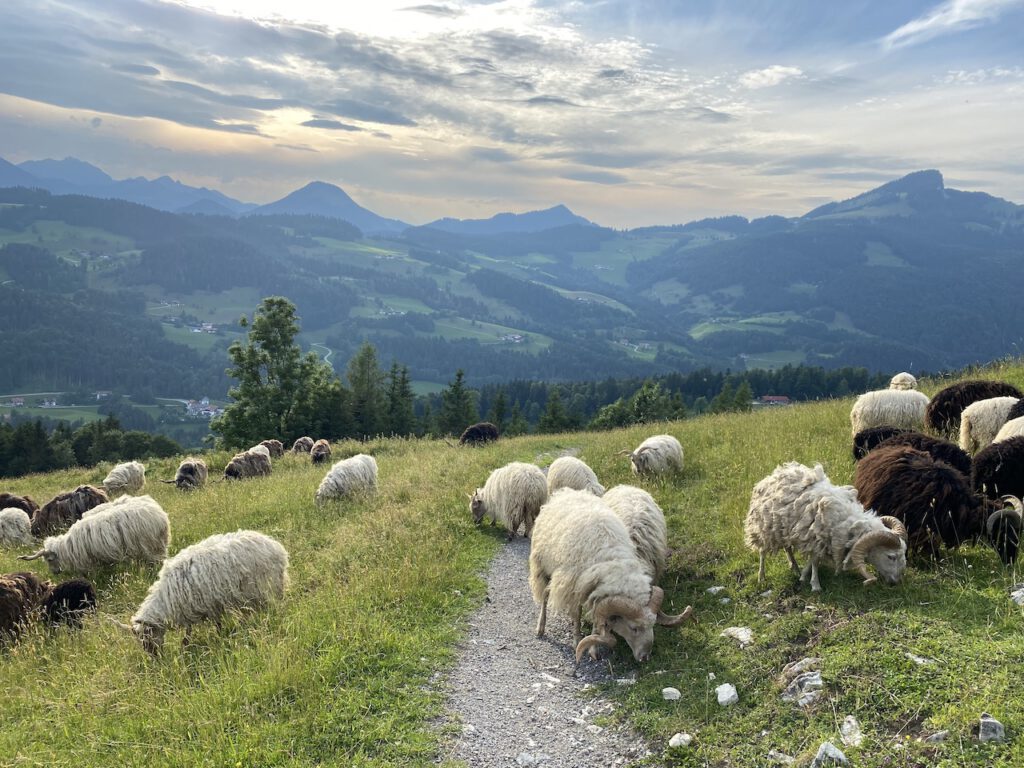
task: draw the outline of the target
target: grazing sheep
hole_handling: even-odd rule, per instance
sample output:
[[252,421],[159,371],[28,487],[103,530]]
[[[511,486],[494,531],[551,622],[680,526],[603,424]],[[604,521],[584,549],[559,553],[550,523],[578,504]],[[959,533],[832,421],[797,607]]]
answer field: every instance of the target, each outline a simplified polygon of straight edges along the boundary
[[31,521],[25,510],[15,507],[0,509],[0,546],[13,547],[18,547],[31,544],[33,540],[31,533]]
[[926,425],[933,431],[940,434],[955,435],[960,431],[961,413],[971,404],[981,400],[1005,396],[1020,398],[1024,396],[1017,388],[1004,382],[984,380],[969,380],[950,385],[933,396],[928,405],[926,412]]
[[901,372],[893,376],[889,384],[889,389],[898,390],[917,390],[917,380],[913,375],[908,372]]
[[987,498],[995,500],[1005,495],[1021,498],[1024,494],[1024,436],[1016,436],[992,443],[977,454],[974,458],[971,479],[972,486],[976,492],[984,494]]
[[21,556],[22,560],[44,559],[53,573],[64,571],[86,573],[104,565],[134,560],[153,563],[158,563],[166,557],[170,534],[168,517],[158,503],[147,496],[124,496],[88,511],[63,534],[46,538],[41,549],[33,555]]
[[913,431],[907,431],[882,441],[878,447],[908,446],[931,455],[935,460],[944,462],[963,474],[965,478],[970,477],[972,464],[970,456],[958,446],[950,441]]
[[644,564],[646,573],[651,577],[652,583],[657,583],[665,569],[668,557],[667,526],[663,512],[650,494],[642,489],[627,485],[617,485],[603,495],[603,500],[624,524],[634,545],[637,555]]
[[274,539],[256,531],[241,530],[231,533],[216,534],[186,548],[164,562],[158,576],[131,620],[131,626],[119,625],[133,632],[147,652],[158,655],[168,629],[184,627],[187,639],[192,625],[209,620],[217,622],[228,611],[265,608],[272,600],[282,599],[288,582],[288,555],[284,547]]
[[907,530],[909,550],[937,556],[940,543],[951,550],[986,537],[989,543],[997,545],[993,535],[998,529],[1002,546],[998,553],[1004,563],[1011,563],[1016,557],[1016,545],[1011,543],[1004,529],[1009,525],[1020,525],[1019,515],[985,499],[973,491],[966,477],[948,464],[908,445],[883,445],[868,455],[857,465],[854,483],[859,501],[864,505],[900,520]]
[[466,428],[460,437],[459,444],[482,445],[499,439],[499,432],[497,426],[489,422],[479,422]]
[[308,454],[311,450],[314,444],[312,437],[304,436],[295,440],[292,447],[291,452],[296,454],[301,453]]
[[68,580],[52,588],[41,604],[42,610],[49,624],[53,626],[64,624],[74,628],[81,628],[85,613],[96,610],[96,595],[94,587],[86,580],[77,578]]
[[0,643],[15,640],[28,623],[32,615],[49,592],[50,583],[41,579],[32,572],[17,572],[0,576]]
[[851,410],[850,417],[853,435],[873,427],[888,426],[923,431],[926,409],[929,401],[927,396],[915,390],[905,390],[887,389],[867,392],[859,396]]
[[32,536],[39,538],[64,531],[82,517],[83,513],[101,504],[107,503],[109,499],[105,491],[90,485],[80,485],[73,491],[58,494],[33,515],[31,528]]
[[[553,611],[567,615],[572,619],[577,663],[588,649],[595,658],[598,645],[615,646],[617,634],[626,640],[636,660],[642,662],[650,658],[654,637],[654,625],[676,626],[692,616],[691,606],[678,616],[668,616],[660,611],[664,594],[660,587],[654,586],[643,562],[638,555],[626,527],[604,501],[585,491],[562,489],[545,504],[535,526],[529,561],[530,571],[529,582],[534,601],[541,607],[536,632],[539,637],[545,633],[548,605]],[[584,613],[592,618],[593,633],[582,638],[581,624]]]
[[23,496],[19,496],[5,492],[0,492],[0,509],[13,508],[17,508],[23,510],[31,519],[39,509],[39,505],[28,495]]
[[653,436],[646,439],[632,452],[623,451],[618,455],[628,455],[630,460],[633,473],[639,475],[661,475],[673,472],[681,472],[683,468],[683,450],[681,445],[675,437],[666,434]]
[[508,538],[513,539],[521,524],[525,526],[524,535],[529,538],[538,514],[548,495],[547,481],[542,471],[533,464],[513,462],[491,472],[483,487],[477,489],[470,497],[470,507],[475,523],[480,523],[485,515],[490,515],[492,523],[500,522],[508,531]]
[[123,493],[135,494],[142,490],[145,485],[145,466],[136,460],[130,462],[117,464],[108,474],[103,482],[103,486],[110,498]]
[[[1024,416],[1024,398],[1020,398],[1011,408],[1007,415],[1007,422]],[[2,495],[0,495],[0,503],[2,503]]]
[[798,551],[808,556],[809,560],[800,577],[804,582],[810,574],[811,591],[821,591],[818,573],[819,563],[831,561],[835,570],[852,570],[858,572],[867,584],[876,582],[867,569],[867,563],[873,565],[884,580],[891,584],[899,583],[906,565],[906,532],[902,523],[891,517],[877,517],[858,503],[856,492],[851,486],[833,486],[820,464],[811,469],[794,461],[775,468],[772,474],[755,485],[745,524],[745,543],[759,553],[758,582],[765,580],[765,555],[784,548],[794,571],[799,568],[793,552]]
[[330,459],[332,451],[330,443],[325,439],[319,439],[313,445],[310,452],[311,460],[313,464],[319,464],[326,463]]
[[336,462],[324,477],[315,495],[315,500],[317,504],[359,493],[373,493],[377,487],[378,468],[374,457],[366,454],[358,455]]
[[174,483],[179,490],[187,491],[198,490],[206,484],[208,477],[208,467],[203,459],[192,457],[188,457],[179,464],[174,479],[160,481],[167,484]]
[[1012,397],[1003,396],[974,401],[964,409],[961,415],[959,435],[959,445],[966,452],[974,454],[992,442],[1006,421],[1010,410],[1020,399]]
[[283,457],[285,451],[283,443],[279,440],[275,439],[269,439],[261,442],[260,444],[268,449],[269,452],[272,459]]
[[271,464],[268,451],[260,445],[261,450],[249,450],[235,455],[224,469],[223,479],[233,479],[240,480],[271,475]]
[[271,453],[269,448],[261,443],[247,449],[246,453],[257,453],[263,455],[269,462],[271,459]]
[[885,425],[870,428],[857,432],[853,439],[853,460],[857,462],[885,440],[908,431],[903,428]]
[[1024,417],[1019,417],[1008,421],[1000,428],[992,442],[1001,442],[1013,437],[1024,436]]
[[569,488],[577,490],[586,490],[597,496],[601,496],[605,493],[605,489],[599,482],[593,470],[585,463],[579,459],[571,456],[563,456],[554,460],[547,470],[547,487],[549,496],[561,488]]

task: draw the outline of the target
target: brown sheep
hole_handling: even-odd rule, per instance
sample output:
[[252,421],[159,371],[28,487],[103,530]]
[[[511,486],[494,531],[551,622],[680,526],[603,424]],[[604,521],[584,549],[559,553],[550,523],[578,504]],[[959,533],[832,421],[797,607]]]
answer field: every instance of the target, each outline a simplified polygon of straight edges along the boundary
[[44,505],[32,518],[31,532],[34,537],[39,538],[64,532],[80,519],[85,512],[101,504],[109,501],[107,494],[102,489],[89,485],[80,485],[73,491],[60,493]]

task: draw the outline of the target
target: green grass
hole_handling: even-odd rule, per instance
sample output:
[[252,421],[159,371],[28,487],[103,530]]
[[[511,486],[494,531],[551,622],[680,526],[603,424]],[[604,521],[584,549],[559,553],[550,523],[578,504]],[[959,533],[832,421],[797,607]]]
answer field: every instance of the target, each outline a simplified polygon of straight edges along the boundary
[[[742,526],[752,486],[783,461],[821,462],[836,483],[852,480],[847,399],[615,431],[507,439],[481,449],[459,450],[432,441],[396,440],[334,446],[339,457],[367,449],[378,457],[381,482],[379,496],[316,509],[311,499],[323,471],[291,457],[277,461],[272,478],[210,487],[189,497],[154,481],[173,472],[174,461],[150,463],[148,488],[172,517],[172,552],[215,532],[257,527],[281,540],[291,553],[291,585],[285,601],[268,612],[200,628],[186,649],[173,631],[161,660],[149,661],[130,638],[105,621],[93,620],[78,634],[35,629],[0,657],[5,727],[0,730],[0,754],[5,765],[97,766],[432,765],[439,748],[443,695],[435,676],[450,666],[468,615],[485,597],[480,575],[501,541],[493,531],[471,526],[464,496],[496,466],[575,446],[607,486],[634,481],[619,451],[653,432],[671,432],[685,445],[686,469],[677,480],[641,481],[665,509],[674,553],[663,582],[669,612],[693,603],[701,623],[657,631],[653,660],[638,666],[621,642],[607,660],[614,677],[637,677],[636,685],[608,685],[617,718],[626,718],[652,741],[656,764],[679,766],[762,766],[770,748],[798,757],[805,766],[823,739],[837,740],[842,717],[855,714],[866,735],[862,748],[843,748],[856,766],[1019,766],[1024,761],[1023,612],[1008,599],[1008,586],[1024,579],[982,546],[947,554],[938,565],[915,561],[899,587],[862,586],[857,576],[822,571],[823,593],[813,595],[787,570],[784,555],[770,558],[766,584],[756,582],[756,557],[742,545]],[[157,569],[132,565],[95,574],[102,612],[125,619],[142,598]],[[777,676],[784,663],[810,655],[821,657],[827,696],[807,712],[780,701]],[[8,480],[3,489],[41,497],[105,475],[106,467]],[[1009,744],[980,746],[969,737],[970,725],[987,710],[1007,726]],[[753,627],[756,642],[744,651],[718,633],[734,624]],[[740,704],[719,708],[712,689],[723,681],[737,685]],[[668,737],[679,730],[695,735],[693,747],[661,753]],[[1024,366],[1014,365],[993,371],[992,376],[1024,386]],[[916,739],[941,729],[952,731],[944,744],[924,745]],[[0,570],[21,570],[16,552],[2,551]],[[677,702],[664,702],[659,691],[669,685],[683,692]],[[918,667],[905,652],[936,660]],[[223,467],[227,454],[210,456],[213,469]],[[719,597],[705,593],[712,584],[727,588]]]
[[[251,315],[255,307],[259,306],[262,295],[256,288],[240,287],[217,293],[201,291],[183,295],[165,296],[161,288],[143,287],[150,301],[147,307],[147,313],[155,317],[170,316],[177,316],[184,312],[195,317],[201,322],[209,322],[237,327],[236,323],[242,315]],[[158,302],[165,300],[179,301],[179,305],[164,305]]]
[[[134,247],[134,243],[130,238],[114,234],[98,228],[77,226],[58,221],[39,220],[23,231],[0,230],[0,246],[10,243],[26,243],[45,248],[59,256],[70,257],[73,249],[94,251],[99,253],[114,254]],[[75,264],[79,260],[74,258]]]
[[221,335],[193,332],[187,327],[179,327],[162,324],[162,328],[165,336],[170,341],[188,346],[202,353],[218,348],[226,349],[235,338],[241,338],[241,334],[231,333]]
[[94,421],[103,418],[98,412],[99,405],[93,406],[71,406],[44,408],[25,405],[14,408],[0,405],[0,418],[15,414],[35,418],[45,418],[72,422],[80,420],[86,422]]

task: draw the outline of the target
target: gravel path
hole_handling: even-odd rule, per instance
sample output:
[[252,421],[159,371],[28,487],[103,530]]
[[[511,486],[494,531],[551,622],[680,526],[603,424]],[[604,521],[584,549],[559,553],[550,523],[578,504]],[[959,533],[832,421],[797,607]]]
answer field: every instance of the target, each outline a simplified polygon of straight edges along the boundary
[[626,765],[647,755],[647,746],[637,734],[619,726],[607,727],[593,721],[612,711],[612,702],[582,692],[587,684],[611,679],[608,663],[586,660],[576,670],[572,650],[572,631],[568,618],[549,613],[546,637],[538,639],[534,633],[537,612],[527,585],[529,542],[520,536],[501,549],[487,575],[488,599],[470,621],[470,632],[460,651],[459,661],[447,684],[451,719],[461,726],[461,734],[450,743],[442,759],[462,760],[471,768],[520,768],[527,766],[566,768]]

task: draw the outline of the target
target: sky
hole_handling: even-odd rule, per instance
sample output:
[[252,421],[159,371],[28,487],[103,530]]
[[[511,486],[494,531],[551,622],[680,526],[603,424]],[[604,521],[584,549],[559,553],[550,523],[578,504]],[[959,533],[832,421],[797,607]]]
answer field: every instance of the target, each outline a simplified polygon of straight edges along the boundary
[[448,0],[420,3],[415,0],[289,0],[4,0],[0,10],[0,156],[11,162],[71,156],[96,164],[116,178],[169,175],[191,185],[213,187],[241,200],[267,203],[312,180],[330,181],[379,214],[418,224],[443,216],[474,218],[565,204],[582,216],[615,228],[677,223],[712,215],[799,215],[826,201],[847,198],[916,169],[938,168],[952,188],[981,190],[1024,204],[1024,0],[732,0]]

